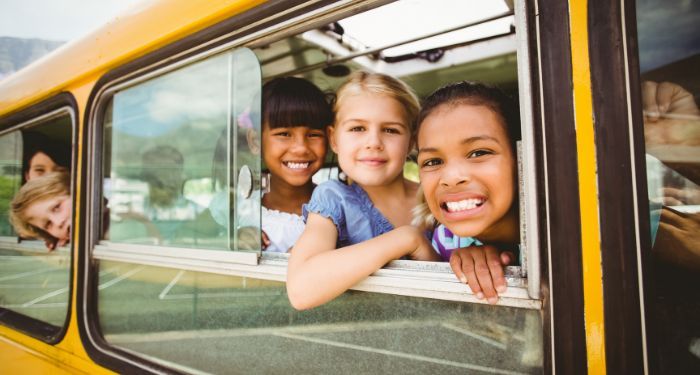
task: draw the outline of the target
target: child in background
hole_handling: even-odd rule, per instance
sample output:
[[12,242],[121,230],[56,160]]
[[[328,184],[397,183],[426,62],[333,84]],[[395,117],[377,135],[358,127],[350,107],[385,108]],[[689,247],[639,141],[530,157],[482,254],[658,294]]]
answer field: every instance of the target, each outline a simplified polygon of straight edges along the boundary
[[70,163],[70,145],[64,145],[43,135],[44,134],[33,132],[26,132],[22,134],[24,139],[23,156],[23,183],[47,173],[56,172],[68,172]]
[[71,215],[70,174],[63,172],[46,174],[32,179],[22,186],[11,202],[9,219],[12,225],[19,236],[25,238],[41,238],[45,241],[49,250],[53,250],[56,246],[62,246],[69,242],[70,236]]
[[411,146],[413,121],[419,110],[418,99],[404,83],[394,78],[381,74],[358,72],[338,89],[335,107],[335,122],[328,130],[331,147],[337,154],[340,167],[353,183],[346,185],[338,181],[329,181],[316,188],[310,201],[304,208],[306,228],[294,247],[288,265],[287,291],[291,304],[299,310],[320,305],[336,297],[392,260],[405,256],[421,260],[438,260],[437,255],[419,229],[409,225],[418,185],[403,178],[403,166]]
[[[417,141],[420,178],[425,200],[435,220],[441,224],[435,229],[433,239],[437,246],[450,251],[450,265],[460,281],[467,283],[479,299],[486,297],[489,303],[497,303],[498,293],[507,290],[502,267],[512,261],[519,242],[519,219],[517,209],[517,176],[515,143],[520,137],[520,126],[515,106],[500,90],[479,83],[459,82],[440,88],[427,98],[418,117]],[[468,246],[472,243],[485,246]]]
[[333,115],[324,93],[309,81],[294,77],[285,77],[275,79],[265,84],[262,91],[262,154],[264,163],[270,173],[270,191],[262,197],[262,215],[263,243],[267,252],[285,252],[289,251],[303,231],[302,205],[308,202],[315,187],[311,177],[323,166],[327,149],[325,127],[331,124]]

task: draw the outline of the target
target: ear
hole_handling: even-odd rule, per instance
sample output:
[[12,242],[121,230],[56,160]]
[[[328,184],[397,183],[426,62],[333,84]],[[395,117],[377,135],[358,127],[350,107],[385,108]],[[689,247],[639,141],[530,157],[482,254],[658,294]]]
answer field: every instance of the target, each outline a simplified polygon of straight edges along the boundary
[[327,129],[327,137],[329,141],[329,144],[333,152],[337,154],[337,144],[334,136],[335,132],[335,130],[334,126],[328,126]]
[[253,129],[248,129],[246,133],[246,140],[252,154],[255,155],[259,155],[261,151],[260,138],[258,135],[257,131]]

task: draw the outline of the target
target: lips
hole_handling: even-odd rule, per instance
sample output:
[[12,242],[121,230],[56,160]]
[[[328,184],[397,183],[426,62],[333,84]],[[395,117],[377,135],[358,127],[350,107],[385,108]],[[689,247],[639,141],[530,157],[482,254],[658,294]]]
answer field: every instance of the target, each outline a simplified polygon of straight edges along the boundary
[[358,161],[366,165],[373,166],[379,166],[384,164],[387,163],[387,160],[382,158],[362,158]]

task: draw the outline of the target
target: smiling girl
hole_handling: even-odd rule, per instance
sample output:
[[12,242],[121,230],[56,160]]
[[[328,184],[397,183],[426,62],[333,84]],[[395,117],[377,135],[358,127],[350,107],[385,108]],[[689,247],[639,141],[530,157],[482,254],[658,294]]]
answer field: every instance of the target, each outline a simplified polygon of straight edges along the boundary
[[[478,298],[487,298],[490,304],[498,301],[497,292],[505,291],[506,285],[502,267],[513,259],[519,241],[519,219],[517,209],[517,176],[515,142],[520,138],[520,127],[515,106],[500,90],[479,83],[459,82],[440,88],[426,99],[418,120],[417,140],[421,185],[426,203],[436,221],[442,224],[434,231],[433,240],[439,250],[451,247],[450,264],[457,277],[468,284]],[[464,246],[464,241],[470,238],[483,246]]]
[[332,121],[332,110],[323,92],[310,82],[297,77],[284,77],[272,80],[263,86],[262,151],[263,160],[270,174],[270,191],[262,197],[262,225],[265,236],[263,240],[266,251],[279,252],[287,252],[294,244],[304,229],[304,224],[301,216],[303,204],[308,202],[315,187],[311,178],[323,165],[327,148],[325,129]]
[[358,72],[339,88],[335,108],[335,122],[328,130],[331,147],[338,155],[339,165],[353,183],[347,185],[338,181],[329,181],[317,187],[309,203],[304,206],[306,228],[294,247],[288,265],[287,291],[290,302],[296,309],[305,309],[320,305],[336,297],[392,260],[405,256],[421,260],[438,260],[437,255],[419,229],[409,225],[418,185],[403,178],[403,166],[411,146],[412,125],[419,108],[418,99],[403,82],[382,74]]

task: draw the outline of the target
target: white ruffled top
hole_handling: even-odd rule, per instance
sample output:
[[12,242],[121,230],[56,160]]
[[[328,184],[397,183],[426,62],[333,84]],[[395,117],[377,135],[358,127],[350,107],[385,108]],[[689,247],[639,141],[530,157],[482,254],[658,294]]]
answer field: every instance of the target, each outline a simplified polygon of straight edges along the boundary
[[288,252],[298,239],[304,230],[305,226],[302,216],[294,214],[266,208],[262,205],[262,229],[267,235],[270,241],[270,245],[264,250],[270,252]]

